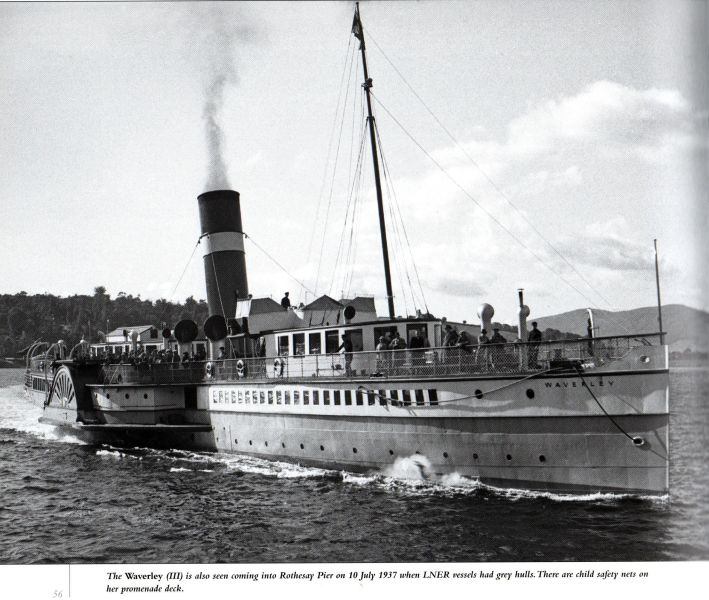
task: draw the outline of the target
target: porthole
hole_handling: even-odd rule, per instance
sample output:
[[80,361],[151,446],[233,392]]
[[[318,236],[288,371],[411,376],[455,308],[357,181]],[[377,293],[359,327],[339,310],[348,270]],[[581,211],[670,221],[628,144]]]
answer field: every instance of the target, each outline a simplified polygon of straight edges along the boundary
[[129,399],[129,395],[127,392],[125,395],[126,400],[127,399]]
[[268,441],[264,442],[266,447],[268,447],[268,442],[266,442]]
[[286,448],[285,443],[280,444],[282,445],[282,448],[285,448],[285,446]]
[[355,455],[357,452],[357,448],[353,448],[352,450]]
[[448,456],[449,456],[447,452],[443,452],[443,456],[444,458],[448,458]]
[[146,393],[145,392],[143,396],[145,398],[143,399],[147,399],[148,398],[148,394]]
[[304,448],[304,444],[301,443],[300,445],[300,449],[303,450]]
[[544,455],[540,455],[539,457],[539,461],[543,463],[544,462],[546,461],[546,457]]
[[106,396],[107,399],[110,399],[110,393],[107,393]]
[[512,460],[512,456],[509,454],[507,454],[506,457],[507,460],[510,461]]
[[238,439],[235,438],[234,441],[234,443],[238,445]]
[[535,393],[534,390],[530,388],[526,390],[526,394],[527,398],[532,399],[535,397]]
[[476,398],[478,399],[482,399],[483,395],[483,393],[480,389],[476,389],[474,393]]
[[253,445],[253,444],[252,440],[249,440],[249,445]]
[[390,449],[389,452],[390,455],[393,455],[394,453],[394,451]]
[[643,355],[639,357],[639,361],[646,364],[650,362],[650,358],[648,356],[644,355]]
[[475,453],[473,455],[474,460],[477,460],[478,459],[478,455],[479,454]]
[[416,450],[415,453],[415,454],[419,454],[420,456],[420,451]]
[[320,450],[323,451],[325,450],[323,449],[325,449],[323,445],[320,445]]

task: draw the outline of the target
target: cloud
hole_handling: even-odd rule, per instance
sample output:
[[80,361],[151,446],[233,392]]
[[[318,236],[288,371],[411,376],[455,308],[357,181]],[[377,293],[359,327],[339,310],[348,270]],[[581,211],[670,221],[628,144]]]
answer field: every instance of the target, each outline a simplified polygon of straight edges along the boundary
[[458,297],[471,298],[482,296],[487,291],[481,287],[479,281],[470,278],[443,276],[435,280],[430,288],[434,291],[442,292],[449,295]]
[[652,88],[641,90],[608,81],[597,81],[587,86],[578,94],[548,101],[512,121],[508,128],[508,144],[510,151],[521,154],[536,154],[547,153],[572,144],[591,145],[603,152],[633,151],[643,158],[652,159],[660,153],[683,147],[696,141],[696,127],[699,118],[692,110],[688,102],[678,90]]
[[621,215],[603,223],[594,223],[587,225],[584,231],[572,238],[566,237],[561,240],[557,246],[561,253],[568,258],[571,262],[603,269],[626,271],[646,271],[654,269],[654,258],[653,249],[647,245],[636,241],[632,239],[632,228]]

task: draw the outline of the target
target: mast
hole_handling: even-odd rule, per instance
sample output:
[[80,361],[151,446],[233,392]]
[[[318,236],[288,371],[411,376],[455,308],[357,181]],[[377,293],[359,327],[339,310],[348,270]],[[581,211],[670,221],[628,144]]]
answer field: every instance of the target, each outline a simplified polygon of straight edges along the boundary
[[393,319],[395,315],[389,258],[383,202],[375,130],[375,121],[372,111],[370,89],[373,85],[372,80],[368,75],[363,30],[359,12],[359,3],[357,1],[354,18],[352,32],[359,41],[364,75],[364,82],[362,86],[365,90],[368,114],[367,120],[369,128],[377,199],[378,211],[384,268],[389,317]]
[[664,339],[662,319],[661,304],[660,286],[659,273],[659,265],[657,247],[657,239],[654,239],[655,261],[655,266],[656,284],[657,294],[658,316],[660,334],[660,343],[664,345]]

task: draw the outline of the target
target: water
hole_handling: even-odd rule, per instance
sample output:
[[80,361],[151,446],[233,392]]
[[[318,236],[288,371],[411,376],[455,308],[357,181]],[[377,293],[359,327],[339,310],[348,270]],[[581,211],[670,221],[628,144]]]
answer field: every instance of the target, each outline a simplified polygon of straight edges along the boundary
[[426,459],[402,459],[386,475],[355,475],[227,455],[141,449],[128,451],[84,444],[36,422],[40,411],[22,398],[22,370],[0,370],[0,563],[198,563],[492,561],[640,561],[709,559],[709,516],[704,496],[709,487],[707,470],[709,414],[705,391],[709,388],[709,368],[676,368],[672,373],[671,497],[658,499],[607,494],[578,497],[488,488],[454,475],[438,481],[419,480]]

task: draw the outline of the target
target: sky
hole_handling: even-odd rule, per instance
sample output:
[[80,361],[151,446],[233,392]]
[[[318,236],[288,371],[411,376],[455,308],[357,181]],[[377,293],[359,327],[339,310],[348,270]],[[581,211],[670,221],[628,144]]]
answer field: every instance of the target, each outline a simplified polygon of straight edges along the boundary
[[[325,292],[333,296],[374,295],[380,315],[387,312],[370,151],[358,160],[363,124],[359,45],[351,34],[354,3],[5,3],[0,3],[0,201],[3,239],[0,260],[0,293],[92,294],[95,286],[152,299],[206,298],[196,196],[225,184],[241,193],[250,293],[279,299],[287,289],[294,300],[306,302]],[[476,309],[483,301],[495,306],[495,320],[516,323],[518,288],[523,288],[533,318],[586,307],[620,310],[656,304],[653,240],[658,239],[663,301],[709,310],[707,278],[708,53],[707,2],[635,2],[468,1],[362,2],[361,7],[375,115],[386,166],[385,199],[397,315],[421,311],[477,323]]]

